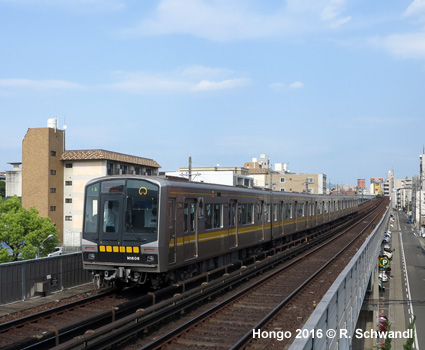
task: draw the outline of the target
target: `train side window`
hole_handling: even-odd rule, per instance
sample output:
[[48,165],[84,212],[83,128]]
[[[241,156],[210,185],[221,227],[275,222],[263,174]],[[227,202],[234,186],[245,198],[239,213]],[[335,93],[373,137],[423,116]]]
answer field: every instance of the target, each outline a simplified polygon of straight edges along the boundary
[[285,207],[286,207],[285,213],[286,219],[291,219],[293,217],[292,208],[292,203],[286,203]]
[[190,206],[190,231],[193,232],[195,231],[195,203],[191,203]]
[[246,224],[247,222],[247,204],[241,204],[240,221],[241,224]]
[[188,203],[184,203],[184,232],[188,232],[188,215],[189,211],[188,207],[189,207]]
[[252,224],[254,223],[254,205],[252,204],[248,204],[247,213],[247,223]]
[[205,220],[205,229],[212,229],[213,225],[212,224],[213,211],[212,210],[212,204],[205,204],[204,218]]
[[267,222],[270,222],[271,220],[271,206],[272,205],[268,204],[267,203],[266,208]]
[[273,215],[275,223],[277,220],[278,222],[278,204],[273,204]]
[[298,203],[297,206],[297,218],[305,217],[304,216],[304,203]]
[[216,204],[214,205],[213,218],[213,226],[214,228],[218,228],[223,227],[222,216],[223,209],[223,205],[221,204]]
[[236,204],[235,202],[231,202],[229,206],[229,227],[235,227],[236,223]]

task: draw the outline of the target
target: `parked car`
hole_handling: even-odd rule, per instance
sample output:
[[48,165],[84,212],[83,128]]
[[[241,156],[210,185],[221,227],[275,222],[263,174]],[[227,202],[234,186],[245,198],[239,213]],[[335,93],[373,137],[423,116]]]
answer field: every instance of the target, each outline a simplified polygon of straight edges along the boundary
[[386,236],[386,237],[383,238],[382,243],[389,243],[391,241],[391,237]]
[[380,273],[379,275],[379,279],[383,280],[381,281],[383,282],[387,282],[388,280],[388,276],[384,273]]
[[391,247],[389,247],[391,246],[387,244],[385,245],[384,245],[383,249],[384,251],[392,253],[393,251]]
[[50,253],[46,256],[50,257],[54,256],[58,256],[62,255],[62,247],[55,247],[55,250],[51,253]]
[[390,252],[384,251],[382,255],[386,257],[391,260],[393,256],[394,255]]

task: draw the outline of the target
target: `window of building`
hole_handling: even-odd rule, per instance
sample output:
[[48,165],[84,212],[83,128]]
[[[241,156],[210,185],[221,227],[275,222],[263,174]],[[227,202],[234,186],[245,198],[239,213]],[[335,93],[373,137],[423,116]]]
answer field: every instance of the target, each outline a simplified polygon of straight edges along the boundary
[[72,181],[65,181],[65,185],[68,186],[72,186]]
[[281,177],[280,180],[281,183],[283,183],[287,180],[283,177]]
[[280,188],[281,193],[282,192],[285,192],[285,188]]
[[314,183],[314,179],[311,177],[307,177],[306,182],[309,183]]
[[67,168],[72,168],[73,166],[73,164],[71,163],[66,163],[65,166]]
[[65,221],[72,221],[72,216],[65,216]]
[[72,203],[72,198],[66,198],[65,201],[65,203]]
[[56,151],[50,151],[50,155],[52,156],[56,156]]
[[107,175],[113,175],[113,166],[112,164],[108,162],[107,165]]
[[56,175],[56,170],[50,170],[50,174],[52,175]]
[[56,188],[50,188],[50,193],[56,193]]
[[50,211],[56,211],[56,206],[50,206]]

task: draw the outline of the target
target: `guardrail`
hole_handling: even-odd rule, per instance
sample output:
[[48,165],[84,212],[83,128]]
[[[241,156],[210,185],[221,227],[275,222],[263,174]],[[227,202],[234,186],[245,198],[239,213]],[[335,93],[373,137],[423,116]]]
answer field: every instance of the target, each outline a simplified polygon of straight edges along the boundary
[[21,300],[26,300],[38,295],[44,295],[86,283],[90,282],[92,279],[91,273],[83,269],[82,258],[81,252],[66,254],[60,256],[41,258],[9,263],[0,264],[0,305]]
[[389,213],[389,207],[386,213],[372,233],[365,241],[362,246],[333,284],[316,308],[303,327],[303,337],[295,339],[289,350],[350,349],[357,322],[361,309],[372,272],[376,269],[384,230],[384,224],[388,221]]

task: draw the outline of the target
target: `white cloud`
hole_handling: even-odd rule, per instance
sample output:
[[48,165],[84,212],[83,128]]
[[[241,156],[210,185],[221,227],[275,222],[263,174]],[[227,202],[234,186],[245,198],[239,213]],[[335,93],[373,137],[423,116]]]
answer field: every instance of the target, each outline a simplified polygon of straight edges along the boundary
[[331,0],[325,7],[321,13],[321,20],[329,22],[330,27],[334,28],[338,28],[342,25],[351,21],[351,16],[340,18],[340,13],[344,8],[345,4],[345,0]]
[[198,83],[194,88],[194,90],[199,91],[215,90],[230,89],[240,87],[247,86],[251,84],[251,80],[246,78],[243,78],[239,79],[233,79],[220,81],[216,82],[217,81],[212,81],[204,80]]
[[241,74],[228,69],[207,67],[199,65],[193,66],[167,73],[137,72],[128,72],[118,71],[113,74],[115,78],[115,82],[89,86],[62,80],[42,80],[20,79],[0,79],[0,89],[1,97],[12,96],[11,91],[18,91],[18,89],[49,90],[83,90],[109,89],[138,94],[177,93],[187,93],[195,91],[226,90],[247,86],[251,84],[251,79],[246,77],[241,77]]
[[289,85],[289,88],[292,89],[297,89],[305,87],[303,86],[305,85],[301,82],[297,82],[299,81],[295,82]]
[[409,17],[414,17],[412,16],[420,17],[423,21],[425,18],[425,0],[414,0],[409,6],[404,13],[404,16]]
[[77,83],[70,82],[62,80],[41,80],[19,79],[0,79],[0,87],[7,88],[25,88],[41,90],[58,89],[82,89],[83,86]]
[[281,82],[270,84],[270,88],[274,90],[275,91],[285,91],[297,89],[300,89],[304,87],[304,84],[301,82],[297,81],[292,83],[287,85],[287,84]]
[[386,51],[397,57],[407,59],[425,59],[425,32],[419,32],[415,33],[395,34],[385,37],[374,37],[369,40],[369,44],[376,47]]
[[247,86],[251,84],[251,79],[244,77],[235,77],[236,73],[227,69],[206,67],[200,65],[196,65],[165,74],[143,72],[129,73],[117,72],[116,75],[120,78],[118,82],[104,85],[101,87],[136,93],[146,93],[150,94],[155,93],[185,93],[193,91],[203,91],[231,89]]
[[145,18],[137,25],[124,31],[123,34],[147,36],[173,34],[187,34],[215,41],[227,41],[273,37],[278,37],[308,32],[314,32],[319,29],[336,28],[351,20],[351,17],[341,17],[341,13],[344,9],[345,0],[289,0],[284,4],[271,13],[261,13],[257,8],[249,7],[250,2],[239,0],[232,1],[218,0],[162,0],[159,4],[151,18]]

